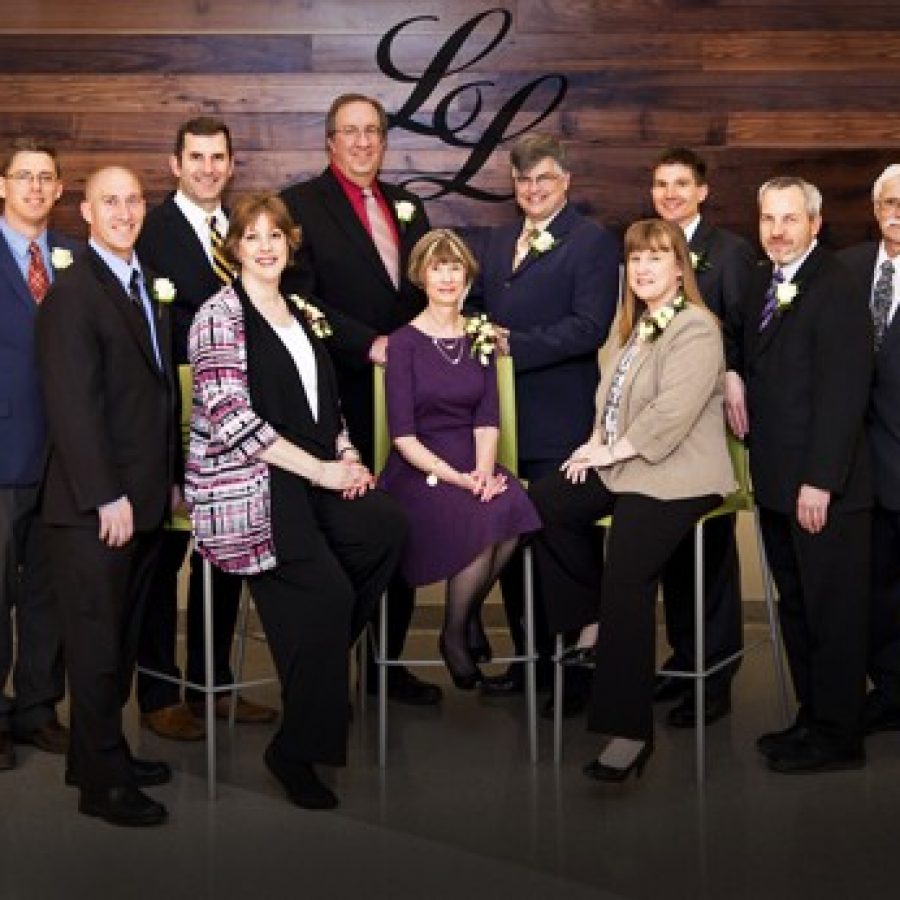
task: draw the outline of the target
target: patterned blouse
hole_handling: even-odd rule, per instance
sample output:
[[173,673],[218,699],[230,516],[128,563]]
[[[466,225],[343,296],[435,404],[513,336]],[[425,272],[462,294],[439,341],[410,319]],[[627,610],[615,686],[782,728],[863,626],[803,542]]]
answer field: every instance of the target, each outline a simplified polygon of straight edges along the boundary
[[642,342],[639,338],[639,327],[636,326],[619,359],[611,381],[602,416],[602,422],[607,446],[612,446],[618,438],[618,416],[623,393],[624,382],[630,367],[640,349]]

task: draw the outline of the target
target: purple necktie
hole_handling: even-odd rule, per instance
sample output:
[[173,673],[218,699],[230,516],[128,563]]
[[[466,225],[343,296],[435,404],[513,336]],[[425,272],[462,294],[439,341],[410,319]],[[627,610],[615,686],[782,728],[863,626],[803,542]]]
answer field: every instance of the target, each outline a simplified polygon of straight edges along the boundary
[[762,312],[758,331],[762,332],[773,318],[778,305],[777,292],[777,287],[784,282],[784,276],[780,269],[775,269],[769,287],[766,293],[766,300]]

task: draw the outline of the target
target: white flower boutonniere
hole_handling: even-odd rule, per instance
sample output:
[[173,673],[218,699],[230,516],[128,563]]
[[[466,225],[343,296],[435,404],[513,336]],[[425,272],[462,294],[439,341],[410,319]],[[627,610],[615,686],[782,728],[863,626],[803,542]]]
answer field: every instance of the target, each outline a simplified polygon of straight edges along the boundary
[[71,250],[61,247],[52,247],[50,254],[50,259],[52,267],[56,270],[62,270],[69,267],[73,261],[73,255]]
[[556,242],[552,234],[546,230],[542,230],[535,235],[530,242],[529,246],[536,254],[542,254],[547,252],[552,249]]
[[690,250],[690,260],[693,271],[698,273],[709,271],[711,267],[710,263],[705,252],[699,253]]
[[482,366],[488,366],[491,354],[495,352],[497,343],[497,334],[494,325],[484,313],[467,319],[464,328],[465,333],[471,340],[471,355],[479,360]]
[[640,339],[645,342],[651,342],[657,339],[665,330],[678,313],[686,307],[686,301],[682,295],[678,295],[673,301],[660,309],[643,317],[639,323],[638,328]]
[[319,308],[305,300],[294,294],[290,294],[288,299],[292,301],[295,305],[303,314],[311,330],[316,337],[323,340],[332,336],[333,332],[331,327],[324,314]]
[[172,281],[167,278],[157,278],[153,280],[152,291],[154,298],[161,303],[170,303],[175,299],[176,293],[176,289]]
[[776,308],[777,311],[784,311],[793,303],[799,292],[799,286],[792,282],[784,282],[777,285],[775,290]]
[[399,222],[404,226],[409,224],[415,216],[416,209],[415,204],[410,201],[403,200],[395,202],[394,206],[396,215]]

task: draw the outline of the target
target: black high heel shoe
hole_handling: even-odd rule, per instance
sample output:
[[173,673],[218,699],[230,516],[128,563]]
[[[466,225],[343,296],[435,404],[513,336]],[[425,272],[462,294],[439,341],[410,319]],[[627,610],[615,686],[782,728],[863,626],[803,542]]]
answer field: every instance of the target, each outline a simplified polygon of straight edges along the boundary
[[470,620],[467,627],[467,645],[468,651],[472,659],[476,663],[489,663],[492,659],[492,648],[484,631],[479,615]]
[[594,646],[587,647],[581,646],[573,646],[564,650],[560,657],[560,662],[564,665],[586,667],[593,667],[596,661],[595,650]]
[[599,757],[592,760],[581,769],[584,775],[594,780],[610,783],[617,783],[625,781],[634,770],[636,778],[641,777],[647,761],[653,752],[653,743],[647,740],[637,755],[627,767],[621,768],[603,764]]
[[455,671],[448,655],[443,633],[439,639],[439,650],[456,689],[464,691],[470,691],[475,689],[483,680],[483,675],[477,665],[474,665],[474,672],[460,673]]

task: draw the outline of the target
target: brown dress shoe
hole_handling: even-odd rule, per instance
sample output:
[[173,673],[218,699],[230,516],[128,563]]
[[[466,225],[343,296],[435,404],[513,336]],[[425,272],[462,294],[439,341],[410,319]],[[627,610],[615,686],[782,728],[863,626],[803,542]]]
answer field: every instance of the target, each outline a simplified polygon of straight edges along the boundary
[[[239,695],[237,700],[235,718],[237,724],[266,724],[275,721],[278,715],[277,710],[267,706],[250,701]],[[216,698],[215,703],[216,718],[222,720],[228,720],[230,709],[230,696],[224,695]],[[205,701],[189,701],[188,705],[195,716],[202,718],[205,716]]]
[[0,771],[13,769],[16,761],[15,754],[15,750],[11,736],[8,732],[0,732]]
[[32,745],[45,752],[61,755],[66,754],[69,748],[69,730],[63,726],[54,718],[29,732],[15,733],[14,740],[18,743]]
[[205,730],[202,724],[195,719],[190,708],[186,704],[180,703],[147,713],[141,714],[141,724],[159,736],[167,739],[183,741],[197,741],[203,739],[205,735]]

